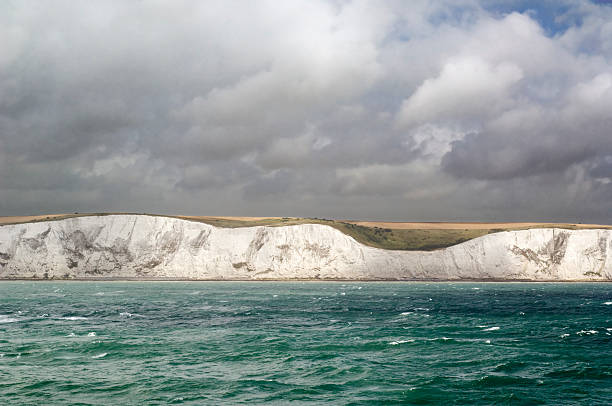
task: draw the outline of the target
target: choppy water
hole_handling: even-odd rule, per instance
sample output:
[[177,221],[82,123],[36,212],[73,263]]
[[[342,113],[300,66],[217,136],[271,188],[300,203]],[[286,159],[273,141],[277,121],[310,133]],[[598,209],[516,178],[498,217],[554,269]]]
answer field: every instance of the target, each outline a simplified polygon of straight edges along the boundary
[[0,287],[0,404],[289,404],[496,404],[607,405],[612,403],[612,284],[468,283],[362,283],[78,282],[1,282]]

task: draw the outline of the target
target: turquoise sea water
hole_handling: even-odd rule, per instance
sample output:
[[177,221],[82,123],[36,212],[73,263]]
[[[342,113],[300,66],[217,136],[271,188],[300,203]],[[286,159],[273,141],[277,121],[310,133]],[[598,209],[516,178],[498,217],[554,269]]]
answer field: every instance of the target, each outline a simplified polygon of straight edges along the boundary
[[203,404],[218,405],[253,404],[330,404],[334,405],[433,404],[501,404],[612,405],[612,284],[478,283],[396,283],[134,282],[0,282],[0,404]]

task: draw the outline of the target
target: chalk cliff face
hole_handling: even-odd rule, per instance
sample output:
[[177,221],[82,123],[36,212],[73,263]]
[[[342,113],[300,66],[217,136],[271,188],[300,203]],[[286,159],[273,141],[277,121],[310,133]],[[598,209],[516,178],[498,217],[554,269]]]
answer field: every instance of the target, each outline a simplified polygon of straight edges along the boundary
[[537,229],[490,234],[452,247],[431,252],[388,251],[365,246],[332,227],[321,225],[304,225],[277,227],[219,228],[201,223],[171,218],[140,215],[111,215],[72,218],[56,221],[0,226],[0,278],[116,278],[253,279],[370,279],[392,280],[447,279],[612,280],[612,230],[585,230]]

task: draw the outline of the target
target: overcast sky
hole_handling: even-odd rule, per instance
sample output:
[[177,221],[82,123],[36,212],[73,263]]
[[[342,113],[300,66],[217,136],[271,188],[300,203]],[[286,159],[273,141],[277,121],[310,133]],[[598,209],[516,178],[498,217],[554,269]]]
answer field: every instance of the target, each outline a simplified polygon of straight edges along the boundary
[[609,2],[452,0],[446,1],[277,1],[9,1],[0,2],[0,215],[70,212],[120,211],[209,215],[294,216],[394,220],[537,220],[612,223],[612,6]]

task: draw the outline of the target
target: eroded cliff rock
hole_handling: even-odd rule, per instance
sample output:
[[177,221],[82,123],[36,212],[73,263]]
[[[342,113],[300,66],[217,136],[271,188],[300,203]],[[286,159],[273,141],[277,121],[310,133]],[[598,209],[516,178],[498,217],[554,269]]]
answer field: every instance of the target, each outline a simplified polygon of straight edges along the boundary
[[431,252],[390,251],[365,246],[332,227],[321,225],[302,225],[277,227],[217,228],[206,224],[171,218],[140,215],[111,215],[72,218],[56,221],[0,226],[0,278],[173,278],[196,279],[367,279],[396,280],[455,279],[554,280],[612,280],[612,230],[584,230],[538,229],[502,232],[488,235],[451,247]]

